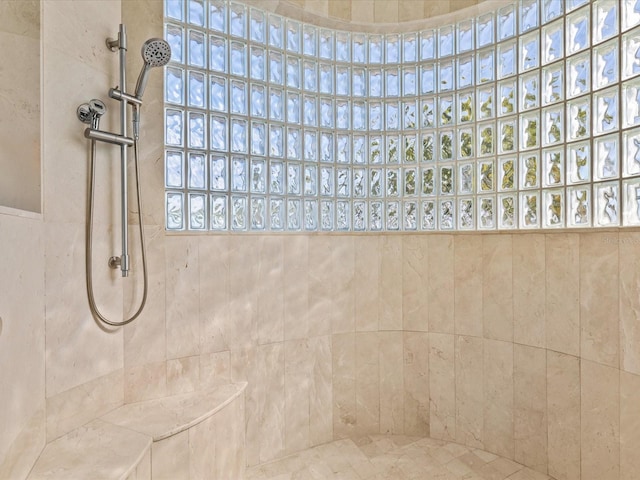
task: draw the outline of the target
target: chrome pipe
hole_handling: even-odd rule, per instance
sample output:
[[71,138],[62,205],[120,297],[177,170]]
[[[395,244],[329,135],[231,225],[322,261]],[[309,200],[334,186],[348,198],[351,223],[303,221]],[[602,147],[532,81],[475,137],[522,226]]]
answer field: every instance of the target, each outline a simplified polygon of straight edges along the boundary
[[123,146],[131,147],[134,143],[133,139],[129,137],[126,137],[97,129],[91,128],[86,128],[84,134],[85,138]]
[[[127,277],[129,270],[128,239],[128,202],[127,149],[126,145],[121,144],[121,216],[122,226],[121,230],[122,252],[120,266],[122,277]],[[118,37],[120,79],[120,89],[123,93],[126,92],[126,54],[127,48],[126,29],[124,24],[120,23]],[[127,138],[127,116],[128,102],[120,102],[121,136]]]

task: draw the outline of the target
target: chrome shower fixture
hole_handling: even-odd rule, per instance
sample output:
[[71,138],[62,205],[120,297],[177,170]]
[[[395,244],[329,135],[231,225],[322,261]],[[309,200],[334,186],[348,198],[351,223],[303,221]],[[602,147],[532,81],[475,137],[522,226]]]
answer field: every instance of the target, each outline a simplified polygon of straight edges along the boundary
[[141,99],[145,90],[150,69],[154,67],[160,67],[164,66],[170,61],[171,55],[171,50],[167,41],[159,38],[151,38],[144,43],[142,47],[141,52],[144,64],[137,81],[135,91],[135,97]]
[[93,99],[88,103],[80,105],[77,110],[78,119],[84,123],[89,124],[92,129],[98,129],[99,125],[100,117],[106,113],[106,107],[104,103],[97,99]]

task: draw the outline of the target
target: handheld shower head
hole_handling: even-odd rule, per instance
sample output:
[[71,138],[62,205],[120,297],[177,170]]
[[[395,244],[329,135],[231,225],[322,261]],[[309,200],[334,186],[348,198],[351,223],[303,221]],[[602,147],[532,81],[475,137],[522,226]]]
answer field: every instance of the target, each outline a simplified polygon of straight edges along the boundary
[[171,50],[169,44],[165,40],[158,38],[151,38],[144,43],[141,51],[144,64],[136,83],[135,96],[139,99],[141,98],[145,90],[149,72],[152,67],[161,67],[167,64],[171,57]]

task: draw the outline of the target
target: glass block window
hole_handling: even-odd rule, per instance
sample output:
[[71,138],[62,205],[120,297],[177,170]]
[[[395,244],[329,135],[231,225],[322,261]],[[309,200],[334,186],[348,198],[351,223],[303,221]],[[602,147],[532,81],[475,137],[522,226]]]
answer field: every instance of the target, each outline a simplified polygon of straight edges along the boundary
[[165,212],[167,230],[212,232],[453,231],[640,226],[640,0],[595,0],[591,1],[519,0],[473,18],[418,31],[379,33],[337,31],[286,18],[243,3],[226,0],[165,0],[164,34],[172,49],[172,60],[164,71]]

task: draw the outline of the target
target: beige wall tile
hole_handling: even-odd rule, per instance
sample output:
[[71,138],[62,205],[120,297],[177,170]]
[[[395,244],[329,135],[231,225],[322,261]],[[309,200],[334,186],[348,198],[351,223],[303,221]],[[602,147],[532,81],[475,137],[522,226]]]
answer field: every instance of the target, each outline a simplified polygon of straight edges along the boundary
[[430,423],[430,436],[441,440],[452,441],[456,439],[456,399],[455,354],[455,336],[448,334],[430,333],[429,338],[429,361]]
[[402,237],[402,295],[403,331],[428,331],[429,302],[427,285],[429,276],[428,259],[428,237],[421,235],[408,235]]
[[484,235],[482,239],[482,309],[484,338],[513,342],[513,285],[512,262],[512,235]]
[[355,280],[355,253],[354,249],[355,245],[353,236],[336,236],[331,238],[332,262],[332,273],[331,278],[326,280],[333,287],[333,292],[332,296],[334,305],[334,309],[332,329],[332,333],[339,333],[355,331],[355,292],[354,288]]
[[377,23],[392,23],[398,21],[398,0],[374,0],[374,21]]
[[428,245],[428,264],[430,272],[437,272],[437,274],[428,274],[427,279],[427,297],[429,302],[428,309],[428,323],[430,332],[449,333],[454,333],[454,237],[450,235],[431,235],[427,237]]
[[230,347],[228,337],[230,329],[229,323],[229,279],[230,257],[229,236],[208,236],[199,238],[200,288],[200,349],[202,354],[225,351]]
[[284,259],[283,263],[284,277],[284,332],[285,340],[307,338],[309,333],[309,285],[308,272],[309,250],[308,246],[309,241],[307,236],[297,236],[284,237]]
[[228,343],[231,348],[246,347],[254,344],[257,339],[257,330],[256,311],[259,280],[258,276],[259,250],[260,237],[248,236],[235,236],[230,238],[229,245],[230,249],[229,256],[229,305],[227,327],[226,331]]
[[620,377],[620,480],[632,480],[637,477],[640,470],[640,458],[638,454],[640,447],[640,376],[623,372],[621,372]]
[[304,7],[305,11],[326,17],[329,11],[329,0],[304,0]]
[[284,412],[285,420],[285,453],[291,453],[310,447],[309,432],[310,416],[309,418],[311,358],[309,340],[304,339],[286,341],[284,345],[285,365],[285,376],[284,380],[285,396]]
[[515,344],[514,349],[514,422],[515,460],[539,472],[546,473],[548,460],[547,439],[547,380],[546,353],[544,349]]
[[403,305],[402,298],[402,237],[387,235],[379,237],[381,254],[380,287],[379,296],[379,320],[380,330],[402,330],[402,309]]
[[399,434],[404,433],[404,421],[405,417],[404,406],[403,350],[403,332],[380,332],[380,403],[380,433]]
[[312,364],[310,392],[310,439],[311,445],[318,445],[333,440],[333,392],[334,388],[333,377],[333,364],[332,339],[330,335],[310,339],[311,360]]
[[354,284],[355,306],[355,325],[356,331],[378,331],[379,317],[378,301],[380,285],[380,269],[381,259],[378,238],[373,236],[359,236],[355,238],[355,275]]
[[208,388],[213,386],[227,384],[231,382],[231,376],[230,353],[229,351],[217,352],[199,355],[200,389]]
[[[218,414],[211,418],[215,421],[214,430],[215,438],[213,442],[215,445],[215,452],[214,456],[215,460],[213,478],[219,479],[232,478],[245,478],[245,443],[244,420],[244,404],[243,397],[241,396],[235,399]],[[207,476],[198,477],[192,473],[191,478],[210,478]],[[212,446],[205,444],[205,448],[209,450]]]
[[259,426],[260,442],[260,461],[265,462],[283,456],[285,447],[285,417],[284,413],[285,401],[285,376],[284,347],[282,343],[257,346],[257,353],[259,382],[258,386],[259,414],[260,422]]
[[360,0],[356,1],[351,1],[351,17],[354,22],[361,23],[373,23],[375,18],[375,0]]
[[309,238],[309,261],[308,265],[309,279],[308,297],[309,305],[309,336],[330,335],[333,322],[334,306],[332,295],[333,291],[332,284],[332,256],[330,239],[326,236],[313,236]]
[[356,419],[356,378],[355,373],[356,362],[355,333],[332,334],[333,396],[333,432],[334,438],[347,438],[355,433]]
[[580,360],[576,357],[547,350],[547,385],[548,431],[548,471],[549,475],[559,480],[580,480],[580,461],[581,453],[580,438],[581,432],[580,405]]
[[620,472],[620,381],[619,370],[582,359],[581,364],[581,480],[601,480],[607,478],[619,478]]
[[425,332],[403,332],[404,363],[403,367],[404,387],[404,435],[429,436],[429,422],[430,418],[429,407],[430,403],[429,398],[429,335]]
[[173,395],[191,392],[197,390],[200,384],[200,360],[199,356],[191,356],[177,359],[173,359],[167,360],[167,390],[169,395]]
[[484,449],[510,459],[514,459],[514,364],[514,344],[507,342],[485,339],[484,343],[483,402],[484,421],[483,428],[483,439]]
[[220,470],[224,472],[229,473],[226,460],[231,457],[227,456],[223,456],[219,459],[217,455],[217,450],[223,448],[228,449],[234,446],[231,438],[225,438],[222,426],[228,426],[229,422],[228,413],[228,408],[224,408],[221,412],[208,418],[188,429],[189,469],[189,478],[196,478],[200,479],[211,478],[225,478],[218,475],[220,472],[216,471],[216,463],[220,462],[222,464]]
[[549,349],[577,356],[580,352],[580,287],[579,234],[547,234],[546,239],[545,250],[546,256],[545,287],[545,300],[546,344]]
[[618,234],[613,233],[589,233],[581,234],[580,241],[580,309],[581,331],[581,357],[590,360],[618,368],[619,364],[619,300],[618,289],[619,285],[618,262]]
[[351,20],[351,2],[337,1],[333,0],[328,2],[328,14],[330,17],[334,17],[341,20],[347,21]]
[[124,403],[130,403],[162,397],[168,395],[167,386],[167,367],[165,359],[161,361],[127,367],[125,368],[124,385]]
[[539,347],[546,347],[545,322],[545,236],[541,234],[522,234],[513,236],[513,298],[514,320],[514,342]]
[[263,408],[262,401],[263,390],[262,377],[262,372],[258,372],[258,360],[257,349],[253,347],[235,349],[230,351],[231,367],[231,378],[233,382],[247,382],[244,399],[245,403],[245,420],[246,458],[247,466],[252,466],[260,463],[260,428]]
[[380,354],[380,334],[376,332],[357,332],[355,338],[355,353],[356,369],[355,373],[356,393],[356,419],[355,432],[359,435],[375,434],[380,432]]
[[165,480],[188,480],[190,467],[189,462],[189,430],[186,430],[161,441],[153,443],[151,456],[152,460],[152,469],[153,479],[157,478]]
[[620,368],[631,373],[640,374],[640,297],[638,293],[640,289],[640,233],[619,233],[619,254],[620,302]]
[[484,448],[483,408],[484,404],[483,375],[483,339],[467,336],[456,336],[455,356],[456,388],[456,442],[479,448]]
[[482,317],[483,307],[482,303],[483,298],[482,247],[483,236],[478,235],[461,235],[454,237],[454,266],[455,298],[454,302],[455,322],[455,333],[465,335],[481,337],[483,332]]
[[409,21],[424,17],[424,1],[418,0],[399,0],[398,6],[399,8],[398,18],[399,22]]
[[283,236],[265,236],[260,239],[259,246],[259,254],[256,283],[257,295],[257,302],[256,317],[258,332],[258,343],[263,344],[284,341],[284,299],[283,295],[284,283],[283,263],[284,259],[284,248]]

